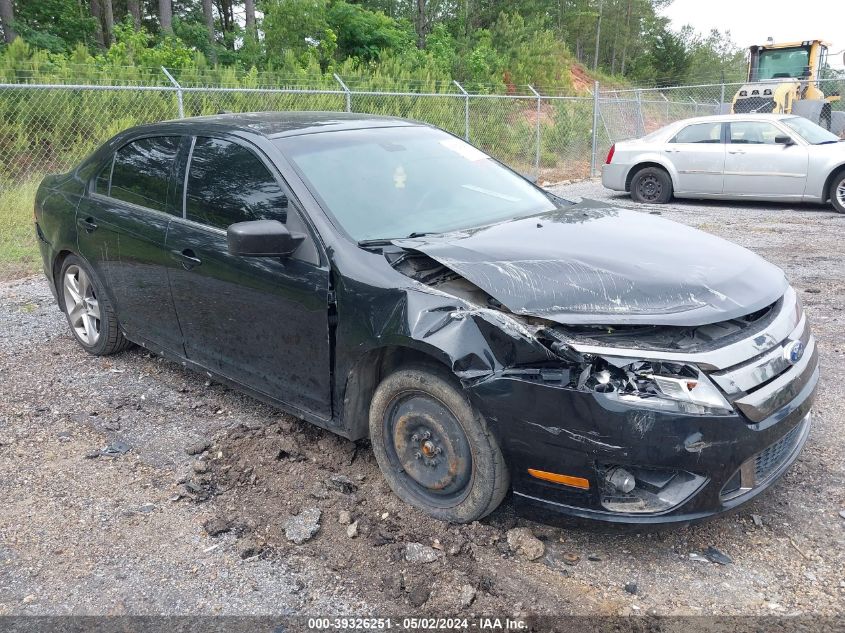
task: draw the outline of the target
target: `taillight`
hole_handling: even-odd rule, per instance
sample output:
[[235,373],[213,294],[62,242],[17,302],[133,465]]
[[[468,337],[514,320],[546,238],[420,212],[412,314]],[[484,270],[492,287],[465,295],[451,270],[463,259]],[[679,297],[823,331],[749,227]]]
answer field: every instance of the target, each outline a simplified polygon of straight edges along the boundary
[[615,144],[613,144],[610,149],[607,155],[606,162],[605,164],[611,164],[615,151]]

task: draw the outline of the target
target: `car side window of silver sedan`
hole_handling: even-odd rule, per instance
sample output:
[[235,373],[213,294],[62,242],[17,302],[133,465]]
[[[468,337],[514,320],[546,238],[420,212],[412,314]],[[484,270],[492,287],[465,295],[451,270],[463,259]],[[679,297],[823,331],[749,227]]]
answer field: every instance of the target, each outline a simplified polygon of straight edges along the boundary
[[722,143],[722,123],[718,122],[709,122],[688,125],[679,131],[670,141],[670,143]]
[[773,124],[763,121],[739,121],[730,123],[730,144],[762,144],[773,145],[777,144],[775,139],[779,136],[784,136],[783,132]]

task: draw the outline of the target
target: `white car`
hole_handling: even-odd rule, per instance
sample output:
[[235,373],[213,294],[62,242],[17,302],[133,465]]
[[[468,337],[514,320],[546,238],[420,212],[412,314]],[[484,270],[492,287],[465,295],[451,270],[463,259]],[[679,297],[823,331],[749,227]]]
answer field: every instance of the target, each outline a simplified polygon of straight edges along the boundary
[[633,200],[646,203],[666,203],[673,197],[826,203],[830,201],[837,212],[845,213],[845,143],[833,134],[804,118],[790,115],[750,114],[713,116],[688,119],[671,124],[640,139],[619,142],[611,147],[602,171],[602,185],[613,190],[630,192]]

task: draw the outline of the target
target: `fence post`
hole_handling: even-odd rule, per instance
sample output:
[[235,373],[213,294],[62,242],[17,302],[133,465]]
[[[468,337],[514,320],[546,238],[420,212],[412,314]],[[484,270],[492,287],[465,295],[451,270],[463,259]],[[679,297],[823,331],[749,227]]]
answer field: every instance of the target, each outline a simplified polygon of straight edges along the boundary
[[666,103],[666,123],[667,125],[670,121],[670,102],[663,92],[658,93],[660,94],[661,98],[663,98]]
[[600,85],[597,80],[594,85],[593,104],[593,113],[592,136],[591,152],[590,175],[591,177],[595,177],[596,173],[596,166],[598,146],[598,135],[599,101],[599,93]]
[[536,144],[535,167],[535,179],[539,181],[540,173],[541,147],[541,115],[542,99],[540,94],[530,85],[527,86],[537,98],[536,125]]
[[333,76],[337,82],[338,82],[345,93],[346,103],[346,112],[351,112],[351,92],[347,86],[339,76],[339,75],[333,72]]
[[640,138],[645,135],[645,131],[644,118],[642,106],[642,90],[636,90],[637,112],[637,137]]
[[698,102],[691,96],[690,95],[690,99],[694,104],[695,108],[694,112],[694,116],[698,117],[698,112],[699,106]]
[[184,118],[184,113],[183,94],[181,86],[164,66],[161,66],[161,70],[162,70],[169,80],[176,88],[177,99],[178,105],[178,112],[179,118]]
[[452,81],[465,97],[464,120],[465,118],[465,140],[469,143],[469,94],[461,85],[456,79]]
[[721,114],[722,106],[723,105],[720,105],[725,103],[725,93],[726,87],[724,83],[722,83],[721,86],[721,93],[719,111],[718,109],[717,114]]

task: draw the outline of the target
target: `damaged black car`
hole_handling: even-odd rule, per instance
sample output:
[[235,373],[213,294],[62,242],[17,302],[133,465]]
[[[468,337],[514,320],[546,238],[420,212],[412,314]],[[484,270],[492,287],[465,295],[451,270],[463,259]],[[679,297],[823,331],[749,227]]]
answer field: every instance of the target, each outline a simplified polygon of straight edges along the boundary
[[131,128],[110,140],[70,173],[45,178],[36,195],[35,217],[45,274],[79,344],[93,355],[114,354],[134,342],[352,440],[368,438],[385,478],[398,497],[442,520],[469,522],[491,513],[511,489],[516,499],[565,514],[617,522],[669,522],[699,519],[733,508],[767,489],[795,461],[810,431],[810,410],[819,374],[816,345],[798,297],[778,268],[737,245],[659,217],[587,201],[575,205],[542,190],[472,146],[436,127],[395,118],[333,113],[260,113],[195,118]]

